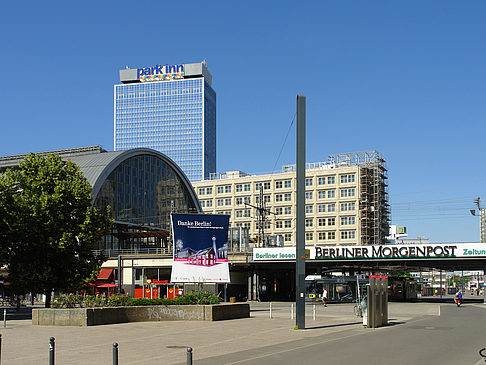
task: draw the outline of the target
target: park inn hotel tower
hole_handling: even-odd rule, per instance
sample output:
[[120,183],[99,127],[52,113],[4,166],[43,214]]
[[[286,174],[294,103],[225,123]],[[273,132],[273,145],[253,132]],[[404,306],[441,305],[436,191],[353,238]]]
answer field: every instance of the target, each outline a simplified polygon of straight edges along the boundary
[[156,65],[134,69],[120,70],[120,84],[114,86],[114,150],[118,151],[136,148],[149,148],[159,151],[171,158],[183,171],[191,182],[210,178],[210,173],[216,172],[216,95],[211,86],[212,77],[207,68],[206,62],[199,63],[172,65]]
[[[306,167],[305,192],[305,234],[306,246],[327,245],[365,245],[386,243],[389,230],[389,209],[387,187],[387,172],[384,159],[377,151],[369,151],[328,156],[328,162],[308,163]],[[295,246],[296,228],[296,175],[295,164],[282,167],[282,172],[262,175],[250,175],[240,171],[212,174],[210,179],[193,183],[202,208],[205,213],[226,214],[230,215],[231,227],[240,227],[248,229],[250,240],[260,247],[277,246]],[[263,206],[265,210],[265,219],[258,213]]]

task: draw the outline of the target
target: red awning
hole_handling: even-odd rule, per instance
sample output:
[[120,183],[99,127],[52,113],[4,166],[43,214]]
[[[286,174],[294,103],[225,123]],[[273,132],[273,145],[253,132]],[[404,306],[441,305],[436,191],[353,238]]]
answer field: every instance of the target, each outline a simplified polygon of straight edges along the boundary
[[98,279],[103,280],[108,280],[111,275],[114,269],[101,269],[100,273],[98,275]]
[[102,285],[97,285],[98,288],[108,288],[117,287],[117,285],[115,284],[100,284]]

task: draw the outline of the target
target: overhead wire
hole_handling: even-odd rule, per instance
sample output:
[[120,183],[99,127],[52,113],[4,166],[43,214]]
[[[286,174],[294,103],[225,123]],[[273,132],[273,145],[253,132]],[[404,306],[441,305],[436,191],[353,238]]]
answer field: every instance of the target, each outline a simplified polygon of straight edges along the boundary
[[291,122],[283,143],[272,170],[272,172],[274,172],[281,155],[285,146],[287,139],[290,133],[292,127],[295,121],[296,115],[296,113],[295,112]]

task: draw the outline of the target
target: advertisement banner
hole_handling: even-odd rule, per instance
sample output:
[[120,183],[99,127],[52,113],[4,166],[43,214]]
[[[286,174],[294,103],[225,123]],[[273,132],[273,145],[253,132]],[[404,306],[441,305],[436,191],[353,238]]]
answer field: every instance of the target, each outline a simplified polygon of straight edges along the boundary
[[[470,258],[486,258],[486,243],[455,243],[439,244],[389,245],[345,246],[324,246],[306,247],[306,259],[315,260],[389,260],[398,259],[402,260],[411,259],[417,260],[417,259]],[[253,261],[272,261],[295,260],[295,247],[280,247],[276,248],[253,248]]]
[[171,279],[172,283],[230,283],[227,249],[229,219],[229,215],[189,214],[171,214],[173,240],[174,244],[173,251],[174,252]]

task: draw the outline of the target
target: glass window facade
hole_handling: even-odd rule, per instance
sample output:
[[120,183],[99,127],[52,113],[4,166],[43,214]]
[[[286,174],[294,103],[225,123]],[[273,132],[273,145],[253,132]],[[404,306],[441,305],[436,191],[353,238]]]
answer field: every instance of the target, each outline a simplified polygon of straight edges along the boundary
[[114,121],[115,125],[114,140],[114,147],[116,151],[142,147],[155,149],[165,154],[179,165],[190,181],[199,181],[209,177],[210,172],[216,172],[216,95],[213,89],[201,78],[195,78],[156,82],[136,83],[115,85],[114,98]]
[[100,190],[95,199],[94,205],[100,208],[110,206],[111,217],[116,221],[170,230],[170,215],[171,209],[183,213],[187,212],[196,213],[197,209],[188,189],[172,168],[161,159],[150,155],[139,155],[128,159],[120,163],[109,175],[103,183]]

